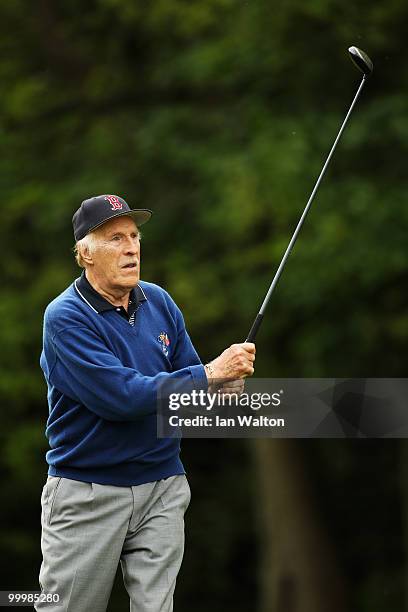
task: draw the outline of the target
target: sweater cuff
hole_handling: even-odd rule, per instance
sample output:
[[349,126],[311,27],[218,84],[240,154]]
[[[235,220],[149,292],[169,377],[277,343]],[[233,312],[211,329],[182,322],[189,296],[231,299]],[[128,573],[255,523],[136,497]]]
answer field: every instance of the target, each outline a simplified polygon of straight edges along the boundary
[[197,390],[203,390],[207,391],[208,387],[208,381],[204,366],[202,365],[197,365],[189,367],[193,380],[194,388]]

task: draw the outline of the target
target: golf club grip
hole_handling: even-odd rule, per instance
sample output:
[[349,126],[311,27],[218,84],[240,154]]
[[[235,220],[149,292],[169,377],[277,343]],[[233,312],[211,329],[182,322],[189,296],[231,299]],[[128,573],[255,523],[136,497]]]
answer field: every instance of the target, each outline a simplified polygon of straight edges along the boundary
[[259,313],[258,313],[253,323],[248,335],[246,339],[246,342],[255,342],[256,335],[261,324],[263,319],[263,314]]

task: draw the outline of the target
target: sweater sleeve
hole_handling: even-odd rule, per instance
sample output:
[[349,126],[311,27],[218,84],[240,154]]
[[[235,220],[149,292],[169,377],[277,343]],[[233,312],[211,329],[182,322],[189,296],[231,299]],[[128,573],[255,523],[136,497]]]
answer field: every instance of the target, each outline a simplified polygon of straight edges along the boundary
[[104,419],[115,421],[131,421],[156,412],[159,397],[169,392],[187,393],[195,389],[207,389],[207,379],[202,365],[190,365],[170,373],[162,372],[154,376],[145,376],[136,370],[125,366],[121,362],[96,333],[87,327],[75,326],[63,329],[52,338],[56,357],[55,364],[49,375],[51,383],[63,393],[74,399]]
[[186,329],[184,318],[179,308],[174,304],[176,311],[175,313],[178,332],[176,349],[172,359],[172,364],[173,370],[177,370],[194,365],[201,365],[202,363]]

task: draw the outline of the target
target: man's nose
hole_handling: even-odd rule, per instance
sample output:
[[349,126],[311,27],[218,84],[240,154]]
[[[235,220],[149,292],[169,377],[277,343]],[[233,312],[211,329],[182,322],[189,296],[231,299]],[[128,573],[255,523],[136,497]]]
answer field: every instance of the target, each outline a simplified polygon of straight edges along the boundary
[[128,238],[126,242],[125,247],[125,251],[128,253],[132,253],[134,254],[138,252],[139,246],[139,239],[137,238]]

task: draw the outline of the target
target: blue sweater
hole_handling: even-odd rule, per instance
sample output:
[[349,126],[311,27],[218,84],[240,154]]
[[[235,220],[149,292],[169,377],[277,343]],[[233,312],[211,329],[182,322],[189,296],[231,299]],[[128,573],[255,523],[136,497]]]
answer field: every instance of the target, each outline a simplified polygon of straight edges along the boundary
[[156,428],[157,395],[159,387],[167,382],[180,384],[184,391],[208,389],[205,371],[187,333],[181,312],[167,292],[152,283],[140,282],[139,287],[146,298],[139,303],[134,327],[113,308],[98,312],[81,294],[74,283],[49,304],[45,312],[44,323],[43,350],[40,361],[48,387],[49,416],[45,433],[51,446],[46,456],[49,466],[48,475],[60,476],[82,481],[121,486],[138,485],[185,472],[179,457],[180,443],[178,438],[157,439]]

